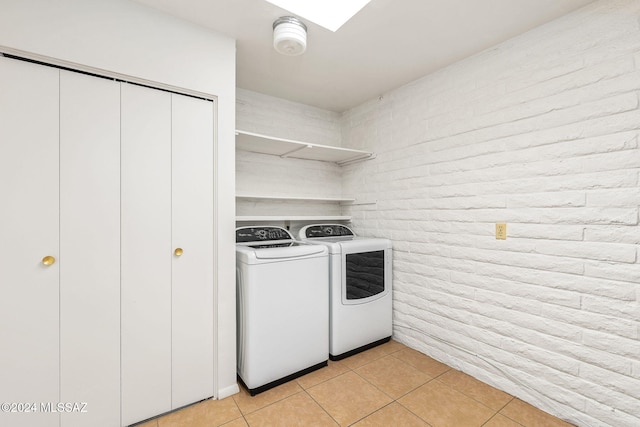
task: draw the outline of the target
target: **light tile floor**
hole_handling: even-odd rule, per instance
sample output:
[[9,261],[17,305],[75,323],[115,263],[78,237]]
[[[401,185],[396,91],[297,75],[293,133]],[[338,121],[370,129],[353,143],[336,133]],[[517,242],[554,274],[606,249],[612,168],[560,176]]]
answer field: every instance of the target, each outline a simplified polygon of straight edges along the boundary
[[401,344],[393,341],[367,351],[336,362],[329,362],[329,366],[252,397],[243,388],[239,394],[219,401],[207,400],[140,425],[140,427],[282,427],[297,426],[412,427],[480,427],[566,427],[570,425],[524,402]]

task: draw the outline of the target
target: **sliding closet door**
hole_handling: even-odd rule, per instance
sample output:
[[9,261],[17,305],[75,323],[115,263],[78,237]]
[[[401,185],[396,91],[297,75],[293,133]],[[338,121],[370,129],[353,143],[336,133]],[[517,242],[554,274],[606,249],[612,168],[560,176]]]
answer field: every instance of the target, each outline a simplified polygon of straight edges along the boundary
[[120,425],[120,168],[120,85],[116,82],[75,73],[60,71],[60,261],[61,288],[60,293],[61,402],[87,402],[86,413],[63,413],[61,426],[111,426]]
[[128,425],[171,410],[171,267],[172,259],[171,236],[171,93],[122,83],[122,277],[121,281],[122,305],[122,425]]
[[173,249],[182,249],[173,255],[172,283],[172,345],[173,363],[172,376],[174,408],[213,396],[213,116],[213,102],[172,94],[172,236]]
[[[2,137],[0,146],[0,302],[0,402],[57,402],[59,398],[58,296],[59,292],[59,254],[58,111],[58,70],[0,57],[0,114]],[[0,413],[0,425],[15,426],[58,426],[60,416],[41,412],[38,404],[37,413]]]

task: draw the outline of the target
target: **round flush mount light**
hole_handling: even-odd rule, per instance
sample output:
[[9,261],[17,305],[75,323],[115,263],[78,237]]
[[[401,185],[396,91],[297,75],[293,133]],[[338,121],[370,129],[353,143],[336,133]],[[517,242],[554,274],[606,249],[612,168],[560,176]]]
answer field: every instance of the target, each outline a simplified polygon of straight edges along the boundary
[[275,50],[282,54],[290,56],[295,56],[300,55],[306,51],[306,42],[307,28],[305,24],[297,18],[289,16],[285,16],[277,19],[273,24],[273,45]]

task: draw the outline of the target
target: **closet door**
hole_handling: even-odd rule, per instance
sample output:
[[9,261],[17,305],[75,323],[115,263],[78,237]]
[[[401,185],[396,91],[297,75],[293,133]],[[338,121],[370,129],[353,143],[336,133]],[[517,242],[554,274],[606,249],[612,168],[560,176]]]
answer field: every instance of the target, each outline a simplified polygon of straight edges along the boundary
[[61,402],[87,402],[86,413],[63,413],[61,426],[114,426],[120,424],[120,111],[120,85],[116,82],[75,73],[60,71],[60,292]]
[[171,267],[172,259],[171,236],[171,94],[165,92],[122,83],[122,162],[122,277],[121,281],[122,305],[122,424],[128,425],[171,410]]
[[213,102],[172,94],[172,243],[174,249],[183,249],[173,254],[172,285],[172,403],[175,408],[209,397],[213,396],[213,116]]
[[59,402],[59,381],[58,308],[60,254],[59,250],[58,115],[58,70],[0,57],[0,117],[2,136],[0,146],[0,293],[0,402],[19,403],[34,402],[38,404],[38,413],[0,413],[0,425],[23,426],[58,426],[59,415],[40,412],[39,402]]

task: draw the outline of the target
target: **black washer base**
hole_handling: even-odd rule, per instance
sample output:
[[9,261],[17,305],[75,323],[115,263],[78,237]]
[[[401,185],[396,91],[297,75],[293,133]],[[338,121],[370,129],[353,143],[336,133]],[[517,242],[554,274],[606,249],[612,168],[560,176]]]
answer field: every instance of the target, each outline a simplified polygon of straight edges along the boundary
[[364,351],[385,343],[390,341],[391,336],[384,338],[357,348],[341,354],[339,355],[329,355],[330,360],[335,361],[341,360],[348,357]]
[[319,369],[328,365],[328,361],[324,361],[320,363],[307,368],[261,386],[251,389],[246,385],[242,378],[238,374],[238,379],[241,383],[249,392],[251,396],[261,393],[275,387],[302,376]]

